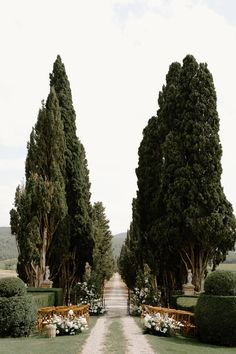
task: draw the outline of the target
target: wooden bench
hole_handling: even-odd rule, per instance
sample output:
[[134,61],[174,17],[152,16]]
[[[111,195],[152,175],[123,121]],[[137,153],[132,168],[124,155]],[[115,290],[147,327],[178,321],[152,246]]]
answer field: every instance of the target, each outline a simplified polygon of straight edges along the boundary
[[74,316],[77,317],[84,316],[88,321],[89,315],[89,305],[85,304],[85,305],[76,306],[78,305],[67,306],[60,306],[46,307],[38,309],[38,314],[37,325],[40,330],[42,330],[45,325],[49,323],[54,314],[63,317],[67,317],[70,310],[73,310]]
[[147,314],[152,315],[158,313],[163,316],[166,314],[170,317],[174,319],[176,321],[181,323],[182,325],[180,328],[181,334],[185,335],[186,336],[190,335],[192,336],[196,336],[197,330],[197,328],[194,323],[194,313],[187,311],[173,309],[161,307],[156,307],[148,305],[142,305],[142,315],[140,316],[144,317],[146,313]]

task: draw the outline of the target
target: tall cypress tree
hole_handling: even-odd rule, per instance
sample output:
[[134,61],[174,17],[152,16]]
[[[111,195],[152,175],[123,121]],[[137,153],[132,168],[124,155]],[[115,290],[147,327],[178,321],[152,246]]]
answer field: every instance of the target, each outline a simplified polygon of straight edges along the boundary
[[109,228],[109,222],[106,218],[105,212],[105,208],[101,202],[96,202],[93,207],[93,218],[94,238],[95,244],[93,254],[93,270],[92,275],[97,287],[98,292],[102,292],[101,291],[104,285],[105,280],[109,280],[112,275],[114,271],[114,261],[112,249],[112,236],[111,232]]
[[188,55],[184,60],[179,81],[177,100],[177,119],[173,130],[167,137],[163,148],[165,159],[165,164],[163,174],[163,179],[166,183],[164,202],[166,207],[166,220],[168,224],[168,230],[167,237],[181,257],[186,269],[191,269],[193,273],[193,282],[198,291],[201,287],[201,281],[204,277],[209,262],[222,259],[226,256],[226,252],[234,246],[236,235],[235,229],[236,225],[231,204],[226,200],[221,183],[221,157],[222,151],[219,139],[219,119],[216,108],[216,94],[212,76],[208,69],[206,64],[198,64],[193,56]]
[[139,225],[139,245],[138,249],[141,249],[143,254],[143,263],[147,263],[151,269],[152,273],[158,275],[158,285],[167,287],[167,283],[172,282],[172,287],[176,283],[177,275],[172,273],[175,269],[175,274],[179,263],[177,257],[172,257],[166,244],[166,239],[163,234],[162,229],[162,225],[165,220],[165,213],[163,201],[165,194],[163,187],[165,180],[163,180],[163,167],[165,163],[165,157],[163,154],[163,145],[167,136],[172,130],[176,121],[176,97],[181,67],[180,63],[173,63],[170,67],[169,71],[166,77],[166,83],[159,95],[158,101],[159,105],[159,109],[157,113],[157,117],[152,117],[143,132],[143,139],[139,148],[139,158],[138,167],[136,170],[138,187],[136,207],[138,215]]
[[156,270],[161,283],[165,280],[168,286],[173,288],[177,278],[177,285],[186,280],[187,269],[192,269],[194,286],[199,290],[209,262],[217,263],[224,258],[228,250],[232,249],[236,236],[235,228],[236,226],[231,204],[227,200],[224,194],[220,179],[222,170],[220,161],[222,152],[219,140],[219,120],[216,108],[216,96],[212,76],[209,71],[206,64],[198,64],[192,56],[187,56],[183,62],[183,66],[177,63],[172,64],[166,78],[166,84],[159,96],[159,109],[157,113],[157,118],[152,118],[144,132],[144,137],[139,150],[139,165],[137,170],[138,184],[137,200],[140,223],[140,239],[144,246],[147,259],[152,270]]
[[[55,282],[64,287],[69,295],[73,283],[81,279],[84,272],[84,268],[87,261],[92,265],[92,252],[93,248],[92,227],[92,208],[90,202],[90,191],[89,175],[84,147],[79,140],[76,134],[76,115],[73,106],[70,85],[65,69],[60,57],[58,56],[53,66],[52,74],[50,74],[50,85],[55,88],[55,91],[58,98],[61,115],[64,127],[65,141],[65,167],[64,174],[66,194],[66,200],[68,208],[68,212],[64,222],[60,226],[58,233],[60,240],[60,244],[53,245],[50,255],[50,262]],[[62,265],[58,270],[58,264]]]
[[65,197],[65,190],[64,179],[62,173],[65,165],[64,154],[65,147],[63,125],[58,101],[53,87],[47,99],[46,106],[43,105],[39,112],[37,122],[31,134],[29,143],[27,147],[28,151],[25,170],[26,182],[25,186],[18,187],[16,192],[15,205],[16,209],[11,210],[11,224],[12,232],[16,237],[19,252],[18,265],[19,276],[27,283],[31,285],[39,286],[43,280],[45,275],[47,253],[53,241],[57,227],[66,214],[67,209]]

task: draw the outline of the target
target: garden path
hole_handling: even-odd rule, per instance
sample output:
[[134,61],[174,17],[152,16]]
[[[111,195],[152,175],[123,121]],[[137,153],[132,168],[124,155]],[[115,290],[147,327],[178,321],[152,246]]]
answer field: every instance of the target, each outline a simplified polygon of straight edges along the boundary
[[[142,332],[142,331],[133,318],[127,315],[127,298],[128,292],[126,286],[118,273],[115,273],[111,279],[105,284],[104,295],[107,311],[106,315],[99,318],[91,332],[81,354],[103,354],[107,353],[105,342],[109,341],[106,337],[108,334],[108,330],[112,323],[118,320],[121,322],[123,340],[121,341],[126,343],[126,347],[125,354],[154,354],[154,353]],[[109,354],[125,353],[117,348],[113,350],[109,345]]]

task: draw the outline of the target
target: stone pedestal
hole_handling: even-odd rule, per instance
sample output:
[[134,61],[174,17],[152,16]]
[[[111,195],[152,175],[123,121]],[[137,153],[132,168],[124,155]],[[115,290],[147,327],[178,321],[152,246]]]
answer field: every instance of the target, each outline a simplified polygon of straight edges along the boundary
[[53,282],[49,280],[46,280],[42,281],[42,282],[40,286],[42,288],[52,288]]
[[195,286],[191,284],[183,284],[183,289],[184,295],[190,296],[195,294],[194,293]]

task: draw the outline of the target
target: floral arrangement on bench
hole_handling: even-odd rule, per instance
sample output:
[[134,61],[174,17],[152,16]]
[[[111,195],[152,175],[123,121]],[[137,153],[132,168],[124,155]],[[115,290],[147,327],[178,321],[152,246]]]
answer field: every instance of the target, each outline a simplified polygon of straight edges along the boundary
[[145,332],[152,333],[165,336],[169,336],[174,334],[176,330],[179,330],[181,326],[183,326],[184,325],[180,322],[176,321],[173,317],[169,317],[167,313],[165,314],[160,314],[158,311],[157,313],[144,315],[143,320],[143,324]]
[[[73,305],[71,306],[57,306],[41,308],[38,311],[38,329],[42,331],[45,328],[52,331],[51,336],[66,334],[76,334],[81,332],[85,329],[87,329],[87,321],[89,317],[88,305],[83,305],[79,306]],[[57,333],[54,334],[55,330]]]
[[155,334],[166,335],[170,335],[179,332],[184,335],[188,336],[189,335],[195,336],[197,331],[197,327],[194,323],[194,314],[188,311],[179,310],[161,307],[157,307],[148,305],[142,305],[142,318],[144,326],[144,329],[150,332],[158,332]]
[[60,336],[61,335],[73,335],[78,334],[88,329],[87,319],[83,316],[76,317],[73,311],[74,310],[69,310],[68,313],[67,317],[61,316],[63,315],[58,315],[54,314],[50,321],[52,325],[56,325],[56,335]]
[[48,332],[49,337],[52,337],[64,335],[73,335],[78,334],[88,329],[87,318],[83,315],[78,315],[71,309],[66,313],[64,312],[60,314],[53,313],[53,314],[44,319],[41,329],[46,329]]

